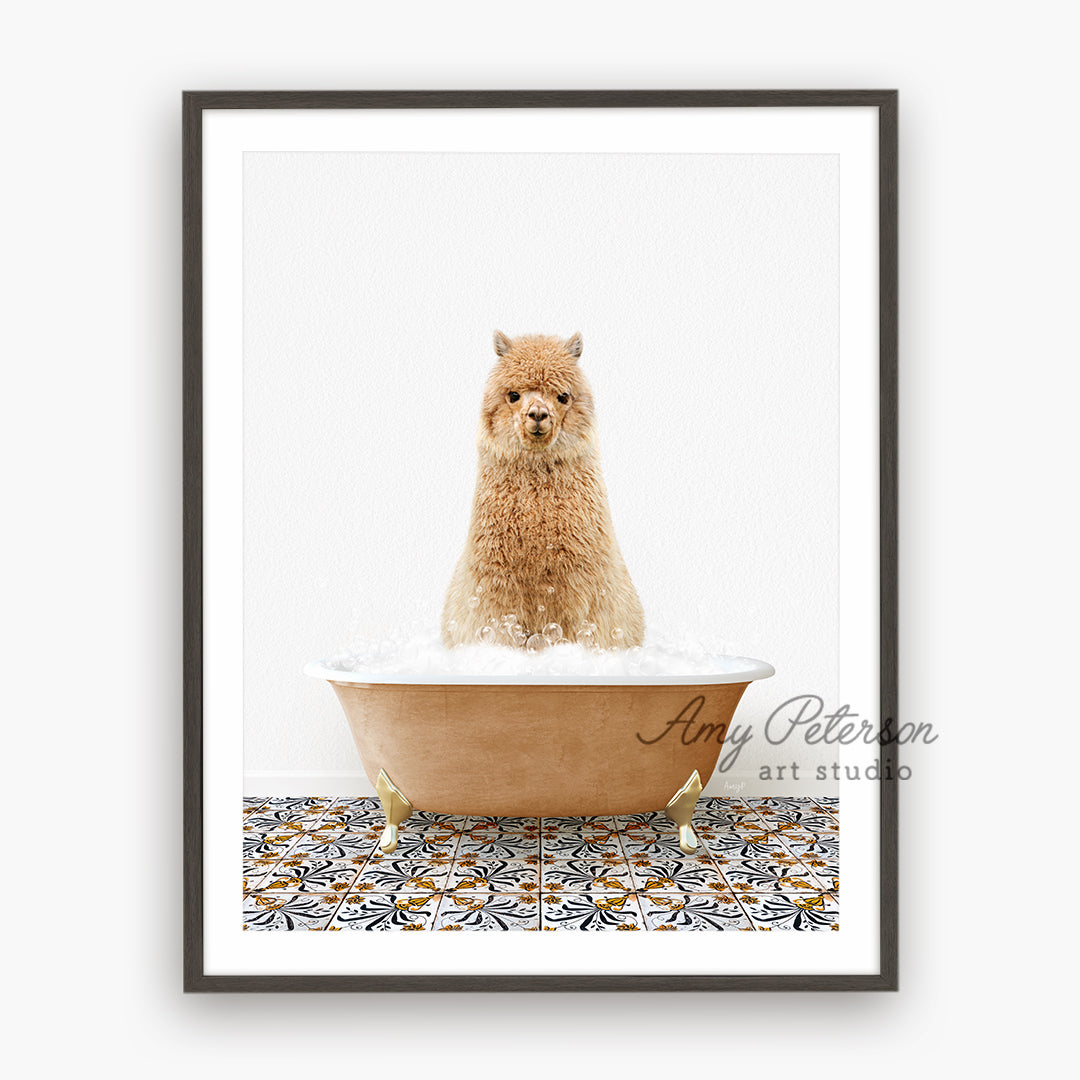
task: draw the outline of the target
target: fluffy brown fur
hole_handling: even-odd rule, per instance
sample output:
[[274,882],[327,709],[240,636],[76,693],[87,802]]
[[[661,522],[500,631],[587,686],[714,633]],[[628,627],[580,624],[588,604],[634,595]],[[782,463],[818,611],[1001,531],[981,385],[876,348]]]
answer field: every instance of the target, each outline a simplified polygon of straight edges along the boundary
[[475,643],[478,629],[512,612],[528,636],[554,621],[562,627],[564,640],[577,641],[586,624],[595,624],[597,645],[641,645],[644,634],[644,613],[616,541],[600,466],[592,394],[577,362],[583,348],[580,333],[568,339],[533,335],[510,339],[496,331],[494,348],[499,358],[484,390],[478,441],[478,475],[467,542],[450,583],[442,617],[442,637],[447,646]]

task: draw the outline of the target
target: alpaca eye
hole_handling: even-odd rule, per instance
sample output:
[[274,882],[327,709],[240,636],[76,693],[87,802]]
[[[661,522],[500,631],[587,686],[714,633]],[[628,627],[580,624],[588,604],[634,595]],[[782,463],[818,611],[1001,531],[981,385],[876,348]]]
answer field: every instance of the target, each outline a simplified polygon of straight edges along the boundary
[[513,391],[509,391],[508,397],[510,402],[514,402],[518,401],[520,397],[520,393]]
[[557,399],[559,403],[565,405],[569,399],[569,395],[564,393],[559,395]]

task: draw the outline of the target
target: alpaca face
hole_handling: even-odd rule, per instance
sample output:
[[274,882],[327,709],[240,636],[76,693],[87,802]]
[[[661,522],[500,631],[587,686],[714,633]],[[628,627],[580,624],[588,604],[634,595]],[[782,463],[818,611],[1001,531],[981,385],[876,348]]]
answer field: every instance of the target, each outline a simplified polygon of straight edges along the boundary
[[566,340],[555,337],[530,336],[510,339],[496,331],[495,346],[499,360],[489,378],[484,394],[482,436],[485,443],[500,457],[538,455],[561,460],[580,456],[593,441],[593,408],[591,391],[578,365],[581,348],[580,334]]

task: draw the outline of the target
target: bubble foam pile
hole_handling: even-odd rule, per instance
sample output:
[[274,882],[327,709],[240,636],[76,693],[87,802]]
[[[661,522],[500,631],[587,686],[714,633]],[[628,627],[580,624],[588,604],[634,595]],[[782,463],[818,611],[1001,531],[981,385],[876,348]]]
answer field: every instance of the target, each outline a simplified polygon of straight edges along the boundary
[[488,676],[492,675],[567,676],[579,675],[604,676],[721,674],[740,671],[746,663],[739,658],[710,652],[690,641],[647,641],[643,647],[601,649],[559,640],[527,648],[482,643],[446,648],[437,633],[425,633],[403,640],[386,639],[361,645],[356,651],[338,655],[324,661],[325,667],[344,672],[387,676],[420,675]]

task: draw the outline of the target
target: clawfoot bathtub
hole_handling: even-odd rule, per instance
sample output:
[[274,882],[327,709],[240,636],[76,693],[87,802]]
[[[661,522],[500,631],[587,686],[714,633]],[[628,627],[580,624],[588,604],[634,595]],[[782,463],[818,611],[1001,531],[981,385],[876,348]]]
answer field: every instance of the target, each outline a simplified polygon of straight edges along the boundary
[[726,657],[715,675],[566,676],[391,676],[342,671],[317,661],[307,664],[304,673],[330,682],[344,710],[365,771],[379,795],[388,821],[379,846],[387,854],[396,848],[398,828],[414,809],[471,816],[604,816],[662,810],[679,826],[681,848],[688,854],[698,848],[690,820],[699,792],[712,774],[737,705],[750,682],[771,676],[775,669],[760,660]]

